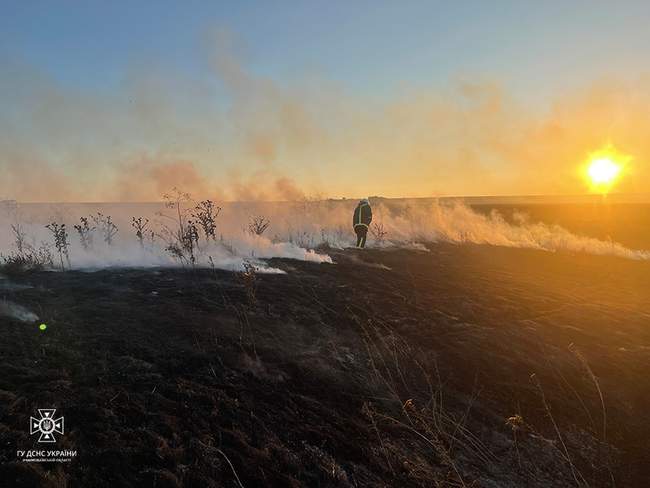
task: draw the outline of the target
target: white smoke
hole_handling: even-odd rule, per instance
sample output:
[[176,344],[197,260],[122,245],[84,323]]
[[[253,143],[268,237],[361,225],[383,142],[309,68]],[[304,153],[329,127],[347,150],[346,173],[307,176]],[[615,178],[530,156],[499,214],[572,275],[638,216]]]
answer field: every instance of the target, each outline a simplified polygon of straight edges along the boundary
[[390,235],[399,240],[426,242],[444,241],[461,244],[466,243],[485,244],[499,246],[538,249],[548,251],[561,251],[614,256],[630,259],[643,260],[650,259],[650,251],[630,249],[616,242],[575,234],[558,225],[549,225],[541,222],[531,223],[524,214],[518,213],[514,215],[515,223],[510,223],[500,214],[494,210],[488,215],[478,213],[462,203],[442,204],[436,202],[427,207],[416,208],[408,206],[401,215],[390,215],[385,220]]
[[20,305],[7,300],[0,300],[0,316],[7,316],[23,322],[36,322],[39,318],[37,315],[28,309]]
[[[194,267],[212,267],[232,271],[242,271],[245,263],[252,263],[259,272],[274,273],[283,273],[279,269],[270,267],[261,260],[267,258],[280,257],[320,263],[332,263],[331,257],[288,243],[275,243],[262,236],[252,236],[242,233],[237,238],[220,242],[202,244],[196,251]],[[168,253],[160,243],[142,248],[136,241],[125,244],[116,244],[112,246],[96,245],[89,252],[75,245],[71,247],[71,265],[76,268],[95,269],[110,267],[173,267],[182,265]]]
[[[52,254],[55,266],[60,265],[60,258],[53,245],[53,236],[45,226],[50,222],[65,223],[68,232],[70,264],[72,268],[89,270],[110,267],[169,267],[191,265],[187,259],[183,262],[175,258],[166,248],[169,243],[162,228],[168,223],[159,214],[165,211],[163,204],[56,204],[21,204],[18,208],[0,216],[0,253],[6,256],[16,251],[16,235],[11,226],[19,226],[24,235],[24,246],[32,250],[47,247]],[[279,230],[283,225],[280,217],[269,208],[254,208],[234,205],[218,221],[218,238],[208,241],[202,236],[195,251],[195,267],[211,267],[233,271],[242,271],[246,262],[253,264],[259,272],[278,273],[283,271],[268,266],[263,260],[269,258],[288,258],[319,263],[332,263],[331,258],[290,240],[283,240],[277,235],[253,235],[246,229],[247,223],[251,216],[265,213],[275,220],[274,227]],[[104,242],[100,228],[93,232],[92,246],[85,250],[73,225],[79,224],[79,218],[97,215],[97,211],[110,216],[119,229],[111,246]],[[149,220],[148,231],[155,231],[153,238],[147,233],[142,246],[139,242],[131,225],[131,218],[137,215]]]
[[[312,201],[265,203],[227,203],[218,217],[216,239],[209,242],[201,238],[195,253],[195,266],[210,267],[235,271],[244,269],[245,263],[252,263],[262,272],[282,272],[269,266],[262,260],[277,257],[324,263],[333,262],[328,255],[315,249],[344,248],[355,244],[351,218],[356,201],[347,200],[316,200]],[[650,251],[630,249],[619,243],[576,234],[561,226],[529,221],[524,214],[516,213],[510,221],[495,211],[483,215],[459,201],[386,200],[378,199],[372,202],[375,223],[382,224],[387,232],[384,242],[378,242],[369,234],[368,246],[423,249],[423,243],[444,241],[459,244],[468,243],[603,255],[642,260],[650,259]],[[130,217],[140,216],[150,219],[150,229],[160,229],[158,213],[163,208],[161,204],[70,204],[61,205],[21,204],[18,211],[0,218],[0,253],[6,254],[15,249],[14,236],[9,231],[11,223],[20,222],[28,245],[34,248],[53,241],[44,224],[54,221],[67,223],[70,243],[70,260],[73,268],[90,269],[109,267],[126,267],[177,266],[181,265],[165,248],[167,243],[159,237],[141,246],[135,236]],[[80,217],[94,214],[99,211],[112,216],[119,229],[112,246],[107,245],[96,230],[92,250],[84,250],[73,227]],[[264,215],[271,222],[268,230],[261,236],[251,234],[246,227],[251,217]]]

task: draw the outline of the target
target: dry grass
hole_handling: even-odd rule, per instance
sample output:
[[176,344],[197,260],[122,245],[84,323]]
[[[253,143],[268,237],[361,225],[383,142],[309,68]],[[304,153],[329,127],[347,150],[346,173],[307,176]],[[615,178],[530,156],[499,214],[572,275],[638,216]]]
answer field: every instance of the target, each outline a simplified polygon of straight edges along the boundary
[[556,436],[562,447],[560,452],[570,468],[574,480],[577,486],[588,486],[588,484],[582,475],[577,469],[572,460],[566,443],[559,427],[553,415],[542,386],[537,375],[533,373],[530,377],[540,395],[545,411],[553,426]]
[[[389,402],[383,407],[367,402],[362,410],[368,418],[377,437],[389,471],[393,472],[394,468],[389,459],[396,454],[385,444],[386,439],[382,437],[381,428],[390,430],[396,428],[408,434],[419,448],[408,450],[414,458],[427,459],[428,468],[413,460],[403,459],[401,464],[411,467],[412,475],[436,486],[468,486],[472,484],[463,473],[456,460],[457,454],[470,457],[480,463],[491,463],[492,456],[480,440],[465,426],[471,406],[471,400],[460,415],[455,416],[443,408],[443,388],[435,360],[431,362],[424,360],[424,356],[382,321],[374,319],[367,322],[358,322],[362,330],[370,367],[375,382],[389,393]],[[394,435],[389,435],[391,442],[395,442]],[[431,380],[435,376],[438,382]],[[435,467],[441,465],[442,469]]]

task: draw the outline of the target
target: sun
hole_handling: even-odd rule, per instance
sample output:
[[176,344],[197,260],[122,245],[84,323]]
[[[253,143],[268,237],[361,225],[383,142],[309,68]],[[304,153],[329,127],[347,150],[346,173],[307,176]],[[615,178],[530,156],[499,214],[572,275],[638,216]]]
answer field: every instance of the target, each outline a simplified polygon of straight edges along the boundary
[[626,165],[630,161],[631,157],[618,151],[610,143],[601,150],[591,153],[587,159],[585,167],[586,176],[593,192],[607,193],[621,176]]
[[622,166],[610,158],[606,157],[594,159],[590,162],[588,169],[588,173],[592,183],[596,185],[611,184],[617,177],[620,173]]

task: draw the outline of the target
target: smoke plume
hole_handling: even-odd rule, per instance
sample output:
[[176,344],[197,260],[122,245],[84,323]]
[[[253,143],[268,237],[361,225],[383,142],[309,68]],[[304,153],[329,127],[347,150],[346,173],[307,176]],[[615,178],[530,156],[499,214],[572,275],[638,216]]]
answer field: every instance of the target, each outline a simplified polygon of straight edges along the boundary
[[207,64],[211,75],[195,79],[151,68],[127,71],[121,84],[108,91],[87,92],[52,79],[38,68],[1,56],[0,89],[0,196],[26,201],[153,201],[169,186],[181,186],[196,196],[228,200],[294,200],[315,193],[331,196],[425,196],[445,194],[576,194],[588,190],[578,169],[587,154],[610,142],[634,157],[616,189],[623,192],[642,192],[649,186],[650,170],[643,162],[650,154],[650,89],[646,79],[599,81],[558,98],[545,109],[528,109],[497,82],[477,79],[458,80],[443,88],[405,88],[375,100],[324,79],[301,79],[285,84],[255,74],[233,54],[221,37],[217,39]]

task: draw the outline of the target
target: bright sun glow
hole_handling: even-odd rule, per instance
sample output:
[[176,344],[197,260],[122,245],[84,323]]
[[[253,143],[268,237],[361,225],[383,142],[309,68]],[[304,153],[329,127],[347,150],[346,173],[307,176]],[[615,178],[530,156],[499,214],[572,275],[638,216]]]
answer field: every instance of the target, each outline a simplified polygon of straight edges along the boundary
[[608,145],[603,149],[591,154],[587,160],[586,169],[586,175],[593,191],[605,193],[610,189],[620,176],[626,164],[631,158],[619,152],[611,145]]
[[611,184],[621,171],[621,165],[609,158],[604,158],[592,159],[588,171],[589,176],[594,184]]

